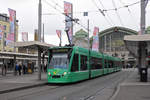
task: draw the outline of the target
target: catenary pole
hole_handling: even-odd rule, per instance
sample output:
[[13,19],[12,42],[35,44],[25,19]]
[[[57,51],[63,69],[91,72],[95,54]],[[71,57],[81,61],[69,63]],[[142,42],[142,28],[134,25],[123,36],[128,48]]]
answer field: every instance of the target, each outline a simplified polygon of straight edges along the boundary
[[[38,41],[41,42],[41,32],[42,18],[42,7],[41,0],[39,0],[38,13]],[[39,67],[38,74],[38,79],[41,80],[41,50],[39,46],[38,48],[38,69]]]

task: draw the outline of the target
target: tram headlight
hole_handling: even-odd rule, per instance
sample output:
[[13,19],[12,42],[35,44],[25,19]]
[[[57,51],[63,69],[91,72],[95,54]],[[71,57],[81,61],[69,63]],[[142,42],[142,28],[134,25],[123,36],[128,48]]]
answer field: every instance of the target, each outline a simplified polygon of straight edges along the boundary
[[64,72],[63,75],[66,75],[67,73],[68,72]]
[[48,75],[51,76],[51,74],[52,73],[48,72]]

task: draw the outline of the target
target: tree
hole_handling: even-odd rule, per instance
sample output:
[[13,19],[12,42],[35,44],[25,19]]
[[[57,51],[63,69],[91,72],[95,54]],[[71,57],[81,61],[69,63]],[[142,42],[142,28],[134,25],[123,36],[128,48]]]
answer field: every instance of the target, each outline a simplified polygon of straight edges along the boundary
[[150,27],[149,25],[146,29],[146,34],[150,34]]

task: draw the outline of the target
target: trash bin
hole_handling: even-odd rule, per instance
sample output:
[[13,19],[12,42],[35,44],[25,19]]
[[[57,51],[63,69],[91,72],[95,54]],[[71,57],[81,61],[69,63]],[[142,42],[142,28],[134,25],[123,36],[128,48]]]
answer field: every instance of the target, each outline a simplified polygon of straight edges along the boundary
[[147,82],[147,68],[140,68],[140,78],[141,82]]

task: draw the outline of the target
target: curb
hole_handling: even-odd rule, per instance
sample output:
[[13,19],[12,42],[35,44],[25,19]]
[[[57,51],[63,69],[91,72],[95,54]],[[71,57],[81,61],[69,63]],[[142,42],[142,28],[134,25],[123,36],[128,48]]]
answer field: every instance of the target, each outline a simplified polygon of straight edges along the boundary
[[0,89],[0,94],[9,93],[10,92],[22,90],[36,87],[43,86],[49,84],[46,82],[44,83],[42,83],[31,85],[20,87],[10,89],[4,90],[1,91]]

